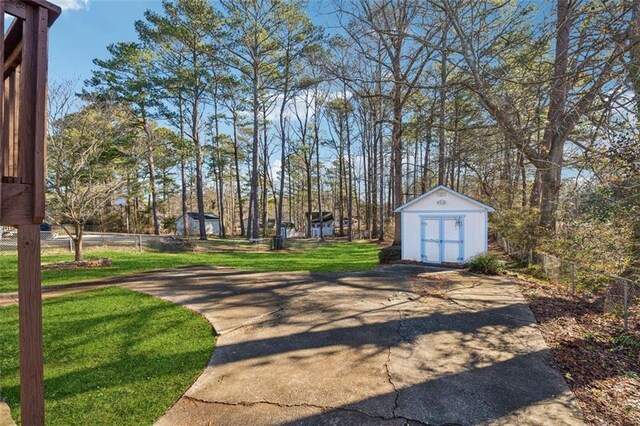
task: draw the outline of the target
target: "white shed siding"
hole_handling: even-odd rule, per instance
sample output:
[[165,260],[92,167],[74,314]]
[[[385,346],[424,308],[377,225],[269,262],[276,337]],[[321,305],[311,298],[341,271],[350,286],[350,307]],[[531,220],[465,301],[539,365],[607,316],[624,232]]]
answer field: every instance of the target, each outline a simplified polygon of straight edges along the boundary
[[[401,212],[402,226],[402,260],[422,261],[422,219],[429,217],[462,217],[463,235],[463,262],[467,261],[472,257],[487,250],[487,234],[488,230],[487,217],[488,209],[455,193],[441,190],[436,191],[402,208]],[[451,250],[450,246],[447,250]]]
[[[205,219],[205,227],[207,235],[220,235],[220,219]],[[199,234],[199,221],[188,217],[189,230],[190,234]],[[183,218],[179,217],[176,223],[176,231],[178,235],[184,235],[184,231]]]
[[[325,222],[322,228],[322,235],[325,236],[333,236],[334,234],[334,227],[333,222]],[[320,227],[318,223],[313,223],[312,226],[311,230],[311,234],[312,238],[319,238],[320,236]]]

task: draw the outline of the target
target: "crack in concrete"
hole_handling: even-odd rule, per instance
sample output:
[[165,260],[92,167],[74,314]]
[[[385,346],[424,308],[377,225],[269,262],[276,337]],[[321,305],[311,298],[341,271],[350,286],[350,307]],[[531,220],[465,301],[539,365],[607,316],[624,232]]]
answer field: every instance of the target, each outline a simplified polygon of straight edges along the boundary
[[243,323],[226,330],[218,332],[217,335],[220,336],[226,335],[241,329],[246,328],[250,326],[255,325],[262,319],[275,314],[285,309],[285,306],[279,308],[261,315],[254,317],[247,321]]
[[448,293],[456,291],[473,289],[474,288],[481,286],[483,283],[481,282],[477,282],[473,284],[468,286],[461,286],[450,289],[445,291],[445,293]]
[[479,313],[488,315],[497,316],[515,321],[525,325],[533,325],[536,323],[529,321],[531,320],[527,320],[520,318],[514,317],[509,315],[501,314],[493,312],[484,312],[480,311]]
[[260,315],[251,318],[243,323],[218,333],[218,336],[226,335],[232,333],[241,329],[256,325],[262,320],[284,310],[289,307],[292,307],[295,303],[312,296],[322,291],[322,289],[311,290],[311,291],[305,289],[297,292],[286,297],[284,301],[284,305],[278,308]]
[[401,309],[398,309],[398,313],[399,317],[398,326],[396,332],[398,339],[395,345],[390,345],[388,348],[388,353],[387,360],[385,364],[385,368],[387,376],[388,381],[392,387],[395,393],[394,406],[392,410],[392,414],[396,417],[396,412],[399,406],[399,400],[400,394],[398,389],[393,379],[390,369],[391,359],[391,355],[393,347],[395,346],[397,347],[403,340],[401,332],[402,322],[402,313]]
[[11,295],[0,295],[0,307],[5,307],[14,306],[18,304],[18,300],[17,295],[9,294]]
[[209,400],[202,399],[191,396],[185,395],[184,398],[193,401],[205,404],[217,404],[219,405],[249,407],[257,405],[269,405],[281,408],[311,408],[320,410],[324,412],[333,411],[341,411],[354,413],[363,415],[372,419],[389,421],[394,420],[403,420],[407,422],[413,422],[427,426],[433,426],[418,420],[402,416],[398,416],[394,414],[392,416],[376,415],[355,408],[343,407],[327,406],[309,403],[300,403],[290,404],[265,400],[251,401],[237,401],[233,402],[229,401]]
[[462,307],[472,310],[481,315],[489,315],[496,316],[512,320],[527,325],[535,326],[535,322],[528,320],[512,316],[484,310],[479,310],[472,305],[466,304],[461,302],[460,299],[457,299],[450,297],[443,299],[445,300]]

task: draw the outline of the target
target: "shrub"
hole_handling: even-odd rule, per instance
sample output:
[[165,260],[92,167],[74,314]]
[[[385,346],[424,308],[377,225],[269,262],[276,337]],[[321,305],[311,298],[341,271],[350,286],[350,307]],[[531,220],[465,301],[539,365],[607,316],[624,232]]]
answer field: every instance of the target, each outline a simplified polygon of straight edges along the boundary
[[380,263],[389,263],[395,261],[401,260],[401,246],[391,246],[381,249],[379,253],[379,259]]
[[175,237],[166,237],[161,239],[153,239],[149,240],[148,244],[151,249],[167,253],[171,253],[192,252],[196,250],[196,246],[193,242],[183,238]]
[[482,274],[489,275],[495,275],[499,274],[502,269],[502,264],[497,254],[488,252],[477,255],[468,262],[469,271]]
[[497,231],[502,237],[513,242],[520,248],[527,251],[531,248],[536,247],[538,240],[544,235],[544,230],[538,226],[539,218],[539,212],[537,209],[528,208],[524,209],[505,209],[496,211],[491,218],[490,227],[493,231]]
[[178,217],[176,216],[171,216],[169,217],[165,217],[162,221],[162,229],[163,229],[172,233],[175,233],[177,230],[177,221]]

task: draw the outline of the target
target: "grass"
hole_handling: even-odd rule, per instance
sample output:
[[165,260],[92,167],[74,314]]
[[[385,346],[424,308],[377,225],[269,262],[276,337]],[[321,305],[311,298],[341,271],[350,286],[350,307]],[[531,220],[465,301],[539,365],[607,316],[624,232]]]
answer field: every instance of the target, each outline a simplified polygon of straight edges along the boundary
[[[43,305],[44,325],[46,414],[48,425],[70,425],[75,424],[112,425],[151,424],[165,412],[193,382],[206,365],[213,349],[214,339],[211,327],[205,319],[176,305],[149,296],[124,289],[112,287],[104,289],[46,300]],[[15,419],[19,422],[18,353],[18,309],[14,306],[0,309],[0,393],[10,406]]]
[[[43,285],[47,286],[129,274],[157,269],[199,265],[221,266],[266,271],[348,272],[370,270],[378,265],[378,248],[375,244],[363,243],[326,243],[300,246],[288,251],[233,251],[227,250],[212,252],[178,253],[115,251],[97,251],[87,252],[86,258],[109,257],[113,259],[113,266],[104,268],[72,269],[43,271]],[[13,255],[1,255],[0,260],[0,292],[17,291],[17,257]],[[70,254],[42,255],[43,263],[73,260]]]

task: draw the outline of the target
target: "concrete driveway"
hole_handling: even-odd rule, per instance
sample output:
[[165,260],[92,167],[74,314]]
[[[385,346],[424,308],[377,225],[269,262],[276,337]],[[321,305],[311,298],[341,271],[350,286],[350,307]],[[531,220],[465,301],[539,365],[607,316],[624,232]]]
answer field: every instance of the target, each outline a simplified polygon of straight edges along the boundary
[[479,277],[455,271],[445,273],[446,288],[436,298],[419,291],[409,277],[421,273],[442,279],[444,274],[417,267],[397,265],[366,273],[333,275],[259,273],[224,269],[189,269],[153,275],[124,284],[130,288],[171,300],[203,314],[213,324],[219,336],[216,350],[208,368],[179,401],[158,421],[158,425],[365,424],[583,424],[581,414],[560,373],[550,366],[550,356],[530,311],[516,285],[505,278]]

